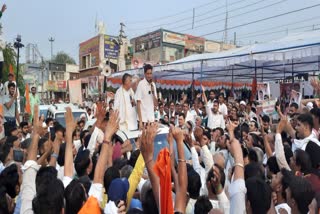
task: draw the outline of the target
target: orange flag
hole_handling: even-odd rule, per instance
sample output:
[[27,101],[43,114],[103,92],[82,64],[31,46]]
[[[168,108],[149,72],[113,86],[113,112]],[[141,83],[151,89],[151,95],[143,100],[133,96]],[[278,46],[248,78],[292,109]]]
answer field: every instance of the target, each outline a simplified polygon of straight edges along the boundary
[[29,91],[29,86],[30,85],[26,84],[25,89],[25,97],[26,101],[25,106],[25,112],[31,114],[30,98]]
[[9,67],[9,73],[13,74],[14,78],[14,82],[16,79],[15,80],[14,70],[12,64],[10,64]]
[[157,161],[154,166],[154,170],[157,175],[159,176],[160,184],[160,212],[158,213],[165,214],[171,214],[174,212],[171,188],[171,161],[169,149],[165,148],[163,149],[162,149],[158,155],[157,160]]

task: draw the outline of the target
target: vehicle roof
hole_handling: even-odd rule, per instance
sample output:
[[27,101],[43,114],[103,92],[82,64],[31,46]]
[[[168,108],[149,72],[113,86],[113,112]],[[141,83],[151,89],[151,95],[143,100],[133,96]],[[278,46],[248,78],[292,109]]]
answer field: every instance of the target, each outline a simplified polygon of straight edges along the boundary
[[72,109],[72,112],[79,112],[88,113],[83,109],[79,109],[78,107],[71,104],[59,104],[58,106],[56,105],[51,105],[48,110],[54,113],[59,112],[66,112],[66,109],[64,108],[69,107]]

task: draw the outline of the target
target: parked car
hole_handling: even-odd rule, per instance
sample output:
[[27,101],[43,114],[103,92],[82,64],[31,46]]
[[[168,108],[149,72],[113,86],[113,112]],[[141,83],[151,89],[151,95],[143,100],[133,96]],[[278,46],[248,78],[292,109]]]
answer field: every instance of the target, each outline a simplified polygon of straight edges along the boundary
[[85,122],[88,121],[88,115],[86,111],[82,109],[79,109],[78,106],[76,106],[72,104],[54,104],[56,105],[51,105],[48,110],[47,117],[45,118],[52,118],[65,128],[66,124],[65,119],[66,107],[70,107],[72,111],[73,116],[75,120],[79,121],[81,117],[85,117]]

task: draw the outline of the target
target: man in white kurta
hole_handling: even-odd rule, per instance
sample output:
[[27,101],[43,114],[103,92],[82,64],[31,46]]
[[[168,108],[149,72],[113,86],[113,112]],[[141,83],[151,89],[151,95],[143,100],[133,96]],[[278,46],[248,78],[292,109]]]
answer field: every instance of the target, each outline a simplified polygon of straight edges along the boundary
[[120,130],[124,131],[137,130],[137,118],[136,105],[134,99],[134,93],[131,87],[132,77],[132,76],[128,74],[124,74],[122,80],[122,84],[123,84],[116,92],[114,102],[114,109],[119,111],[120,125]]

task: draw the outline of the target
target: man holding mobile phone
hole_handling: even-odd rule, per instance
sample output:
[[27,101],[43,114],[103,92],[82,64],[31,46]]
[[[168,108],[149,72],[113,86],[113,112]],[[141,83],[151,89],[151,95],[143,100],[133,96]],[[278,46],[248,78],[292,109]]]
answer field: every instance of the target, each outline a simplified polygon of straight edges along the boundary
[[154,82],[153,81],[152,77],[153,67],[149,64],[148,64],[144,66],[144,74],[145,78],[139,82],[135,96],[137,103],[137,108],[139,123],[139,129],[141,130],[144,124],[155,121],[154,107],[159,105],[158,104],[158,100],[156,87]]
[[18,111],[16,105],[16,100],[18,95],[16,90],[16,86],[15,83],[12,82],[8,84],[8,86],[9,94],[8,94],[3,97],[4,110],[4,114],[5,124],[4,122],[5,135],[8,136],[9,134],[9,130],[16,127],[16,120],[17,120],[19,124],[20,122]]

